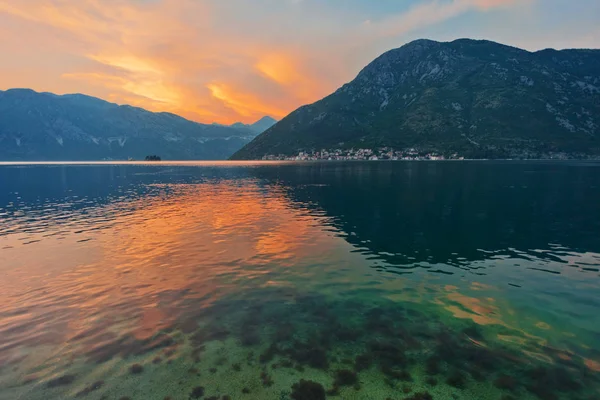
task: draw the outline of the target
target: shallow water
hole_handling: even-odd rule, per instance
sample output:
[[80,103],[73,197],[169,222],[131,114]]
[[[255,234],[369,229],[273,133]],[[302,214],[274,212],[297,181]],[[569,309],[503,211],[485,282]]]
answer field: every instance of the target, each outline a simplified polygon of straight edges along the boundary
[[599,399],[600,391],[600,164],[527,162],[360,162],[352,163],[249,163],[46,165],[0,165],[0,399],[213,399],[322,399],[318,385],[312,395],[301,394],[300,379],[315,381],[328,391],[327,398],[358,399],[440,399]]

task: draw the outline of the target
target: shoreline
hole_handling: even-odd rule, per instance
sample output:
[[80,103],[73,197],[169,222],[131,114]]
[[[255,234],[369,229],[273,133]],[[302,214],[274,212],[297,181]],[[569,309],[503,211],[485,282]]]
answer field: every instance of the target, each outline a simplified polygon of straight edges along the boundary
[[595,163],[600,162],[600,158],[547,159],[542,158],[538,159],[447,159],[443,160],[421,159],[379,160],[270,160],[174,160],[152,161],[136,160],[132,161],[120,160],[99,160],[77,161],[64,160],[58,161],[0,161],[0,166],[56,165],[132,165],[163,166],[168,165],[172,166],[216,165],[252,165],[292,164],[331,163],[356,163],[360,162],[369,163],[421,162],[562,162],[591,162]]

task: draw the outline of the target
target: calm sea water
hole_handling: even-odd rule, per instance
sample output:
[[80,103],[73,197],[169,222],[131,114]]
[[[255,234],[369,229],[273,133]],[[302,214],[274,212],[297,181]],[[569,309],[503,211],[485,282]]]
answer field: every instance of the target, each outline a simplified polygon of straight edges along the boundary
[[491,399],[566,399],[585,400],[600,399],[600,164],[524,162],[377,162],[296,164],[273,163],[46,165],[0,165],[0,399],[277,399]]

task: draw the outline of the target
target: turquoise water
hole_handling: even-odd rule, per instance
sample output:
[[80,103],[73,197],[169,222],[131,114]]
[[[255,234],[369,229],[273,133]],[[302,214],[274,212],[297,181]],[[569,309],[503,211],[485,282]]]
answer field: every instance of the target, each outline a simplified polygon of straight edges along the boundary
[[544,399],[600,399],[600,164],[528,162],[328,162],[322,163],[231,163],[51,165],[0,165],[0,399],[293,399]]

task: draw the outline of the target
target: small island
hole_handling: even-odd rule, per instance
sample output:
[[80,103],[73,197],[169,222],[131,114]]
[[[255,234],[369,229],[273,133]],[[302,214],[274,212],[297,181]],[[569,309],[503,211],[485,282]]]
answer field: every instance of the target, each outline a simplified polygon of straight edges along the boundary
[[149,155],[145,157],[145,161],[161,161],[161,157],[156,155]]

